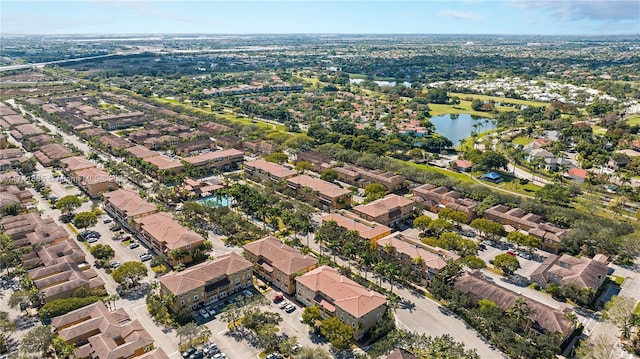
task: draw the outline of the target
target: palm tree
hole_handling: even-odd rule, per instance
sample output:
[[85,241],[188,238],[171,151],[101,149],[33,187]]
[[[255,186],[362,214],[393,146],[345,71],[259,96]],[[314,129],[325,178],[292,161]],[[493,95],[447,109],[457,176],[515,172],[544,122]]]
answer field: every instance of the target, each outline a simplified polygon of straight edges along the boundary
[[526,330],[528,331],[530,324],[529,316],[535,312],[535,309],[530,308],[528,304],[523,297],[519,297],[514,303],[511,308],[507,310],[507,315],[515,319],[520,323],[524,322]]
[[386,269],[387,263],[383,261],[378,261],[374,266],[374,272],[379,275],[379,286],[382,286],[382,282],[383,274],[385,273]]
[[350,242],[346,242],[342,247],[343,253],[346,257],[348,262],[348,267],[350,271],[351,268],[351,260],[354,255],[355,255],[356,251],[356,247],[354,243]]
[[370,265],[374,262],[374,256],[372,252],[370,251],[365,251],[364,253],[360,254],[360,264],[364,267],[365,271],[365,281],[367,278],[367,276]]
[[399,269],[397,265],[393,263],[390,263],[390,264],[386,266],[386,273],[385,273],[388,277],[390,281],[390,290],[393,295],[393,287],[395,278],[399,273]]
[[193,338],[197,336],[200,330],[198,326],[194,322],[190,322],[182,326],[178,327],[176,331],[176,335],[177,334],[179,338],[187,338],[190,347],[192,346],[192,342]]

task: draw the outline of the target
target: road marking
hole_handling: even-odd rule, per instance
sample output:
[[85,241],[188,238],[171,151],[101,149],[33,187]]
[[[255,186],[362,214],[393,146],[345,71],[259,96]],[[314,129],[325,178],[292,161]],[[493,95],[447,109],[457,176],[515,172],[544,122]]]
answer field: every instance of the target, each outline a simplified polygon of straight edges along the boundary
[[223,334],[229,330],[227,329],[224,330],[217,333],[218,334],[220,335]]

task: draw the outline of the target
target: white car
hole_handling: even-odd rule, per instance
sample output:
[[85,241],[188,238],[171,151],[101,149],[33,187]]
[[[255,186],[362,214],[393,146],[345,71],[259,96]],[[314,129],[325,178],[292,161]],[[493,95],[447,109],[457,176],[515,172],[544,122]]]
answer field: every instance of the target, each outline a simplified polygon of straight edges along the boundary
[[96,237],[90,237],[85,241],[88,243],[94,243],[98,241],[99,239]]
[[292,304],[290,302],[285,300],[286,301],[281,302],[279,306],[280,309],[284,309],[288,306]]
[[244,290],[243,293],[247,298],[252,298],[254,294],[249,290]]
[[122,265],[121,262],[117,261],[113,261],[110,263],[110,267],[114,269],[117,268]]
[[208,319],[210,316],[206,309],[200,309],[199,312],[201,316],[205,319]]

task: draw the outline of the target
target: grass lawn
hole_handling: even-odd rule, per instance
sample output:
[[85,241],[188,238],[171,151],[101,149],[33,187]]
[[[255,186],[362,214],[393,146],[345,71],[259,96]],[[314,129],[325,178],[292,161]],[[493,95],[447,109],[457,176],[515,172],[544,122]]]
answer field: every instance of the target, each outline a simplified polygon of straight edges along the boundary
[[640,113],[636,113],[638,114],[634,114],[627,117],[627,122],[630,126],[639,125],[640,125]]
[[428,171],[432,171],[440,173],[450,177],[453,177],[457,179],[461,182],[475,182],[471,177],[465,174],[429,165],[423,164],[418,164],[413,162],[407,161],[399,161],[401,162],[417,168],[422,169]]
[[623,277],[612,275],[611,278],[616,284],[620,286],[624,283],[625,279],[624,277]]
[[429,103],[430,112],[429,112],[431,116],[439,116],[447,114],[468,114],[477,116],[485,118],[492,118],[494,117],[493,113],[485,112],[475,111],[471,109],[471,102],[462,100],[461,99],[460,104],[454,105],[437,104]]
[[[352,79],[361,79],[366,80],[368,76],[363,74],[357,74],[349,73],[349,78]],[[388,77],[384,77],[374,76],[373,79],[375,81],[387,81],[392,82],[397,80],[394,78]]]
[[496,184],[486,181],[483,182],[492,187],[499,188],[524,195],[529,196],[535,196],[535,194],[541,187],[533,184],[529,182],[525,185],[520,184],[518,178],[508,176],[504,176],[504,180],[500,183]]
[[523,146],[528,144],[534,141],[534,139],[530,137],[520,136],[517,137],[512,140],[513,145],[514,144],[523,145]]
[[526,100],[522,100],[503,97],[490,96],[477,94],[452,93],[450,93],[449,96],[456,96],[462,99],[469,97],[476,99],[479,99],[485,101],[493,100],[494,102],[507,103],[519,105],[533,106],[538,107],[544,107],[548,106],[548,103]]
[[596,134],[602,135],[607,133],[607,129],[596,125],[592,125],[591,127],[595,135]]

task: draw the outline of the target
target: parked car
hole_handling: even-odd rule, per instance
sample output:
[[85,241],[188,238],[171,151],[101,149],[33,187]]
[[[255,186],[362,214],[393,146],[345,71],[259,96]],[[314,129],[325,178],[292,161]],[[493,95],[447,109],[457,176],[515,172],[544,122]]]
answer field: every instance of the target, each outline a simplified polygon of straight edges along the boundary
[[88,237],[86,241],[88,243],[94,243],[98,241],[99,239],[96,237]]
[[208,319],[210,316],[206,309],[205,310],[204,308],[199,310],[200,315],[205,319]]
[[244,290],[243,292],[244,296],[248,298],[252,298],[254,294],[249,290]]
[[202,350],[196,350],[194,353],[189,356],[189,359],[200,359],[204,358],[204,354]]
[[141,245],[137,242],[132,242],[129,244],[129,248],[132,249],[139,247]]
[[217,313],[216,312],[215,308],[211,306],[208,306],[205,308],[208,313],[212,316],[213,316]]
[[213,357],[213,359],[222,359],[226,358],[226,355],[223,353],[222,352],[215,354]]
[[296,310],[296,307],[294,305],[290,304],[287,306],[286,306],[284,310],[288,313],[290,313]]
[[121,262],[117,261],[113,261],[110,263],[110,267],[114,269],[117,268],[122,265]]
[[220,353],[220,351],[216,344],[215,343],[211,343],[207,345],[206,344],[203,351],[205,355],[211,355]]
[[273,303],[277,303],[276,304],[282,301],[284,298],[282,294],[276,294],[273,298]]
[[182,353],[182,357],[184,358],[188,358],[194,353],[198,350],[197,349],[192,347],[193,348],[190,348],[186,351]]
[[506,253],[513,256],[515,256],[518,254],[514,251],[510,250],[509,249]]
[[112,219],[108,218],[102,221],[104,222],[102,223],[107,224],[112,222]]
[[123,242],[127,241],[127,240],[131,239],[131,236],[127,235],[124,235],[120,237],[120,241]]
[[153,258],[152,255],[146,254],[147,253],[140,255],[140,260],[144,262],[145,261],[151,260]]
[[291,303],[285,300],[286,301],[282,301],[279,306],[280,309],[285,309],[285,307],[286,307],[291,304]]

